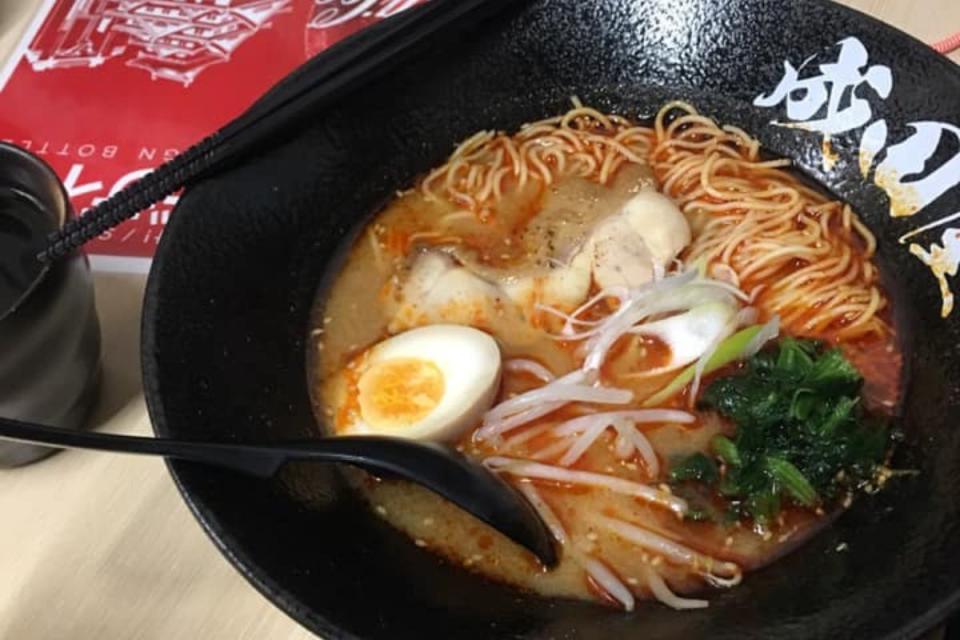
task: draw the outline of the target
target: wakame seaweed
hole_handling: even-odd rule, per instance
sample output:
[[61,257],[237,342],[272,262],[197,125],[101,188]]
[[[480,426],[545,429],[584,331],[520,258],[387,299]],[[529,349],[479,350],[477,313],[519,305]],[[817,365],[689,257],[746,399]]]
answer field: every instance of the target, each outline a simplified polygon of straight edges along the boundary
[[761,524],[769,523],[786,503],[814,508],[872,479],[887,450],[891,436],[885,424],[866,415],[859,400],[863,377],[837,348],[827,349],[819,341],[784,338],[778,344],[751,357],[737,373],[714,380],[699,398],[699,407],[716,411],[736,424],[734,437],[717,436],[711,443],[712,457],[699,453],[678,461],[671,469],[672,482],[697,482],[708,486],[728,500],[732,512],[741,517],[751,517]]

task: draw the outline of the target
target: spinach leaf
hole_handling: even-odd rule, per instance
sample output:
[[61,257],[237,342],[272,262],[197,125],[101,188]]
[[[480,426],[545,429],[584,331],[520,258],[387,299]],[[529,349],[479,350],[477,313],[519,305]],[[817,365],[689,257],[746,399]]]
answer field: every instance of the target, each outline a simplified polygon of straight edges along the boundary
[[729,501],[731,508],[741,517],[751,517],[763,525],[775,518],[786,503],[813,509],[872,478],[888,449],[891,440],[886,426],[866,416],[860,403],[861,375],[837,348],[827,349],[819,341],[785,338],[749,359],[741,372],[716,379],[704,390],[699,402],[701,408],[713,409],[736,425],[734,437],[716,436],[710,446],[719,465],[702,453],[677,461],[670,476],[673,482],[699,482]]
[[712,459],[701,453],[696,453],[682,460],[673,466],[670,472],[670,478],[672,482],[677,482],[689,480],[696,480],[708,484],[714,484],[719,478],[719,472],[716,464]]
[[805,382],[815,388],[835,392],[855,393],[859,391],[862,383],[862,378],[854,366],[846,359],[838,347],[824,352],[816,361],[811,371],[807,374]]

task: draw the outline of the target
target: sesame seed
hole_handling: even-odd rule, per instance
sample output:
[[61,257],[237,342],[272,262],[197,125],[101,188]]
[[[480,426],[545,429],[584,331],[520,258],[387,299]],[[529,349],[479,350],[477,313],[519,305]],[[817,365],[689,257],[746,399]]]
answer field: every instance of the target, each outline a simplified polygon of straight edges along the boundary
[[386,516],[388,513],[387,509],[383,506],[378,504],[375,508],[376,513],[377,513],[382,516]]
[[628,584],[635,586],[639,584],[639,582],[637,578],[632,577],[628,577],[626,580]]
[[423,548],[427,547],[427,542],[419,538],[415,540],[415,543],[417,547]]
[[426,526],[431,526],[434,524],[434,520],[432,517],[431,517],[424,518],[423,523]]

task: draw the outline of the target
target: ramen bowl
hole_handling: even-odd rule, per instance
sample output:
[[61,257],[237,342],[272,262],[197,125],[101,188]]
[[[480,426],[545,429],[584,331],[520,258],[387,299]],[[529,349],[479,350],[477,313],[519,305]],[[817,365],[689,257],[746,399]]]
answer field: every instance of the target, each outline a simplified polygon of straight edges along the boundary
[[143,321],[144,384],[157,435],[231,442],[260,442],[319,437],[325,430],[312,409],[306,374],[312,304],[343,262],[345,246],[394,193],[445,159],[455,143],[482,129],[516,130],[521,124],[565,112],[573,95],[598,108],[644,120],[671,100],[686,100],[717,121],[737,126],[758,137],[769,155],[790,158],[799,171],[854,207],[878,240],[877,259],[898,312],[897,323],[906,356],[904,398],[896,424],[905,436],[893,464],[911,472],[861,500],[803,547],[726,591],[709,593],[710,608],[682,613],[644,602],[631,614],[585,602],[541,598],[479,577],[417,546],[375,516],[334,467],[294,465],[270,482],[185,463],[171,463],[171,471],[192,510],[220,549],[259,590],[306,627],[325,638],[706,638],[915,637],[944,619],[960,603],[960,497],[954,489],[960,476],[960,436],[954,426],[960,379],[960,311],[952,310],[952,276],[960,259],[960,225],[948,217],[960,210],[960,70],[917,41],[854,11],[816,0],[783,3],[772,0],[709,1],[547,0],[519,4],[405,65],[374,85],[359,89],[257,158],[189,189],[167,227],[150,275]]

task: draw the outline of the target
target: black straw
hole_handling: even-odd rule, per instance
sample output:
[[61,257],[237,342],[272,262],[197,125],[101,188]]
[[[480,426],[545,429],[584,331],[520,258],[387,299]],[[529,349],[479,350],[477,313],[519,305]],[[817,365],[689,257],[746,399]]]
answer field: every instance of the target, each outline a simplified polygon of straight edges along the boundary
[[521,6],[527,0],[431,0],[425,4],[388,19],[345,40],[310,60],[279,83],[240,116],[219,130],[137,181],[66,224],[50,238],[48,246],[37,256],[42,262],[50,262],[70,254],[88,241],[183,188],[265,148],[281,134],[349,92],[365,85],[436,42],[491,16],[505,8]]

